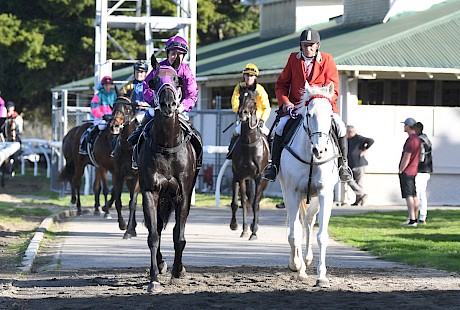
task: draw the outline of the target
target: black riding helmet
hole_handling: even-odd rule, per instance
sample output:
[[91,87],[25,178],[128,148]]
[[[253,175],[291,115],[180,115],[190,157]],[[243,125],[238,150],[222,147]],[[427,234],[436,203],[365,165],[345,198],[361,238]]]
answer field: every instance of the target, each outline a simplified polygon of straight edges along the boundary
[[303,42],[312,43],[316,43],[320,44],[320,36],[318,31],[311,28],[309,28],[301,32],[299,39],[299,46],[301,51],[301,43]]
[[144,61],[139,61],[135,63],[133,67],[134,67],[134,71],[136,71],[147,72],[148,70],[148,64]]

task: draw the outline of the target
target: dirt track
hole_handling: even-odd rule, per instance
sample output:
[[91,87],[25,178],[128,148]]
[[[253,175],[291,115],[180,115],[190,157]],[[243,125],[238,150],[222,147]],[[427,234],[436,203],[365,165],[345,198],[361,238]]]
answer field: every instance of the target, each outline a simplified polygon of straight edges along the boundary
[[[287,270],[288,245],[285,240],[284,218],[279,216],[283,211],[265,211],[258,241],[251,242],[239,239],[239,232],[231,232],[228,228],[228,214],[223,210],[212,210],[208,209],[191,215],[187,233],[187,246],[184,253],[187,271],[185,278],[171,282],[167,273],[160,278],[165,290],[160,295],[150,295],[145,291],[148,280],[148,250],[145,243],[145,231],[139,230],[137,240],[121,240],[122,232],[117,230],[116,220],[109,221],[89,216],[73,219],[60,227],[69,229],[81,221],[86,230],[76,229],[77,233],[60,234],[44,247],[38,258],[35,273],[0,282],[0,309],[157,309],[161,307],[172,307],[182,309],[236,309],[275,309],[284,308],[293,309],[319,307],[323,309],[381,309],[411,307],[419,307],[425,309],[457,309],[460,302],[460,278],[458,274],[435,270],[415,268],[378,261],[370,264],[376,268],[363,267],[370,260],[356,252],[346,251],[335,245],[330,246],[328,272],[332,287],[328,289],[315,288],[316,269],[312,267],[308,270],[309,278],[306,282],[299,282],[294,274]],[[79,266],[91,266],[102,260],[110,267],[70,267],[73,263],[68,257],[81,252],[74,250],[77,244],[87,249],[86,243],[78,243],[81,237],[88,242],[96,245],[79,257]],[[214,239],[218,241],[220,251],[203,251]],[[170,234],[167,229],[164,235],[166,253],[171,253]],[[121,256],[106,254],[113,250],[122,253],[131,248],[136,248],[134,253]],[[362,268],[351,264],[354,260],[340,255],[353,257],[363,264]],[[111,240],[117,244],[118,250],[108,246]],[[201,230],[204,226],[212,230],[213,234]],[[167,255],[167,263],[171,262],[171,254]],[[210,267],[213,261],[220,266]],[[69,242],[73,251],[68,252]],[[244,253],[245,258],[236,257]],[[114,256],[124,258],[113,260]],[[115,231],[105,231],[113,227]]]
[[433,270],[409,268],[405,269],[362,269],[330,268],[331,289],[319,289],[313,286],[316,278],[311,276],[307,282],[300,282],[284,267],[243,267],[189,267],[186,277],[170,284],[168,275],[162,276],[162,282],[166,283],[164,292],[159,295],[151,295],[146,293],[147,270],[142,268],[102,270],[104,269],[56,271],[35,274],[16,280],[7,287],[0,302],[0,308],[13,309],[153,309],[173,307],[173,309],[237,309],[277,309],[281,308],[294,309],[319,307],[323,309],[381,309],[415,307],[426,309],[457,309],[460,302],[460,283],[458,275]]

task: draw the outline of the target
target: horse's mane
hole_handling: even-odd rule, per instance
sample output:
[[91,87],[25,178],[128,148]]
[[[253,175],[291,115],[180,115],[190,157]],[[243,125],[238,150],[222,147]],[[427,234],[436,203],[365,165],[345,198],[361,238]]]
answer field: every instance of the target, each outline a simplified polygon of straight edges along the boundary
[[312,85],[311,87],[310,85],[310,91],[309,91],[305,88],[301,89],[301,97],[300,102],[303,106],[307,101],[309,99],[315,95],[323,95],[329,98],[331,98],[333,97],[329,94],[328,89],[325,85],[325,87],[320,87],[316,85]]

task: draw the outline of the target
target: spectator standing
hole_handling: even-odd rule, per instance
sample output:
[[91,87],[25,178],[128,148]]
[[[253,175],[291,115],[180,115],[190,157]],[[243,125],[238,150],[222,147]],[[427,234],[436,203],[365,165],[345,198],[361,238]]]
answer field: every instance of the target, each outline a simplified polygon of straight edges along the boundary
[[432,159],[432,144],[428,137],[423,132],[424,127],[422,123],[417,122],[414,127],[415,131],[419,138],[421,143],[421,148],[420,161],[418,167],[418,172],[415,178],[417,197],[418,198],[416,202],[420,212],[418,223],[423,225],[426,224],[427,210],[428,205],[426,192],[427,184],[430,178],[430,174],[433,172]]
[[360,205],[364,206],[367,196],[364,190],[363,185],[364,181],[365,169],[368,164],[368,162],[365,157],[367,149],[371,147],[375,140],[357,134],[354,126],[347,126],[348,148],[348,163],[353,172],[353,178],[348,183],[354,192],[356,196],[356,201],[351,205],[356,206]]
[[421,146],[421,142],[414,129],[416,122],[413,118],[407,118],[404,122],[404,131],[409,135],[404,145],[399,167],[399,176],[402,198],[406,199],[406,202],[408,210],[408,220],[402,223],[404,226],[417,227],[417,216],[418,212],[417,207],[417,198],[415,182],[415,177],[418,171],[418,165],[420,160]]

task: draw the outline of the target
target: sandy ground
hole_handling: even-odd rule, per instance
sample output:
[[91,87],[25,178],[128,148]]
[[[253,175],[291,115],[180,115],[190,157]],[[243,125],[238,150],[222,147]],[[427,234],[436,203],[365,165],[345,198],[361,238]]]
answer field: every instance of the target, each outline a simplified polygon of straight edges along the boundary
[[[460,302],[460,282],[457,275],[435,270],[408,268],[382,269],[330,268],[331,289],[321,289],[314,287],[315,279],[314,275],[304,282],[298,281],[295,276],[284,267],[218,267],[188,267],[188,273],[184,278],[165,285],[165,289],[161,294],[153,295],[146,293],[147,270],[140,268],[129,268],[105,270],[98,269],[51,271],[18,278],[2,287],[3,291],[0,301],[0,309],[153,309],[173,307],[173,309],[278,309],[282,308],[293,309],[319,307],[323,309],[387,309],[413,307],[424,309],[457,309]],[[161,281],[166,283],[170,282],[168,275],[163,275]]]

